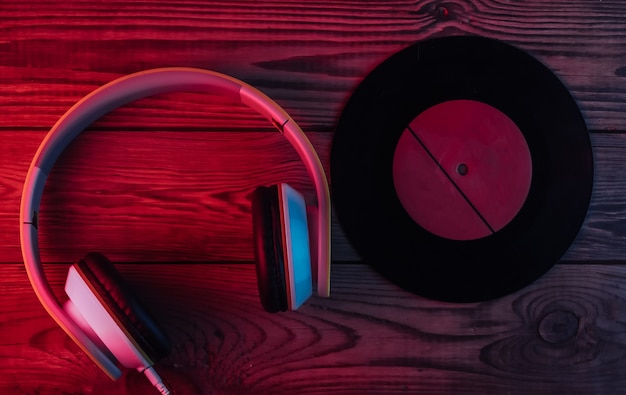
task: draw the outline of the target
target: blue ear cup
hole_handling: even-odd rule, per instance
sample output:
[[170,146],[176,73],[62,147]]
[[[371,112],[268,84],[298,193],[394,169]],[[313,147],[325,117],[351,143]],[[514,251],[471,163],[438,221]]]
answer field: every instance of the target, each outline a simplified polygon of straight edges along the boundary
[[284,237],[286,264],[285,274],[288,286],[287,291],[289,307],[292,311],[298,308],[312,295],[312,269],[309,236],[305,198],[298,192],[287,184],[278,184],[278,194],[279,200]]
[[312,293],[312,282],[309,240],[306,216],[306,208],[303,197],[286,183],[269,187],[259,187],[253,192],[252,200],[253,233],[259,294],[262,304],[266,311],[273,312],[297,309]]

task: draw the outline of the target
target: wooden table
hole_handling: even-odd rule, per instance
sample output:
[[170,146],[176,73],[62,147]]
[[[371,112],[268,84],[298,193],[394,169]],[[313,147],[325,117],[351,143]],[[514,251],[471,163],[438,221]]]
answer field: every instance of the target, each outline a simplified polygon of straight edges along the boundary
[[576,98],[591,131],[596,172],[591,208],[578,238],[554,269],[527,288],[497,300],[468,304],[451,304],[428,300],[400,290],[359,261],[336,222],[333,227],[332,299],[313,298],[297,312],[273,315],[263,312],[258,299],[252,251],[249,198],[254,187],[286,180],[313,198],[309,180],[294,150],[268,123],[249,110],[207,94],[169,94],[139,101],[100,119],[64,153],[48,180],[41,210],[41,248],[47,274],[60,296],[68,265],[90,251],[102,251],[115,263],[172,337],[174,352],[157,366],[179,394],[378,393],[463,394],[615,394],[626,389],[626,204],[626,4],[620,0],[527,1],[457,0],[303,2],[299,1],[147,1],[143,2],[7,1],[0,2],[0,392],[15,394],[125,394],[152,393],[144,377],[129,371],[117,382],[110,381],[49,318],[32,292],[22,263],[18,233],[18,209],[24,177],[35,150],[51,126],[75,102],[95,88],[119,76],[152,67],[183,66],[207,68],[232,75],[259,88],[283,106],[308,133],[328,170],[329,150],[336,122],[347,99],[365,75],[388,56],[416,41],[435,36],[474,34],[501,39],[534,55],[558,75]]

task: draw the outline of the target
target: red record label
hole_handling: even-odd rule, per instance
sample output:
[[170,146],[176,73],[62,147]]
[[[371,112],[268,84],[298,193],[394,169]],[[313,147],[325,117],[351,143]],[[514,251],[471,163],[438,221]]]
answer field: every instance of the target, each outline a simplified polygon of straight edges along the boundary
[[527,198],[532,178],[532,162],[529,149],[522,133],[515,123],[502,112],[487,104],[471,100],[450,100],[436,105],[419,114],[403,132],[396,147],[393,162],[393,178],[396,191],[402,205],[412,219],[429,232],[451,240],[473,240],[491,235],[506,226],[517,214]]

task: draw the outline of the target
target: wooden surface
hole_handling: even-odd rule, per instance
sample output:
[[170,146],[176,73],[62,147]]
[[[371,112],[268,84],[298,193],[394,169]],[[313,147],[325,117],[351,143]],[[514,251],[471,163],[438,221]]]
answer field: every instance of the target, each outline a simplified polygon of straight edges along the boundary
[[534,54],[560,77],[575,97],[592,132],[596,176],[590,212],[577,240],[554,269],[526,289],[497,300],[467,305],[430,301],[402,291],[356,261],[360,260],[334,223],[332,299],[314,298],[296,313],[272,315],[263,312],[258,301],[252,259],[249,198],[254,186],[288,180],[313,199],[306,173],[291,146],[263,120],[249,110],[208,95],[174,94],[143,100],[104,117],[74,142],[50,175],[42,204],[40,243],[48,274],[60,293],[68,264],[92,249],[102,251],[118,265],[161,322],[174,342],[174,352],[158,366],[178,394],[377,393],[615,394],[626,388],[626,241],[626,34],[626,4],[621,1],[494,1],[490,0],[309,2],[284,1],[216,2],[72,2],[0,2],[0,306],[0,392],[20,394],[126,394],[151,393],[143,377],[131,371],[116,383],[107,379],[54,324],[36,300],[21,264],[18,234],[18,207],[25,173],[34,153],[49,128],[75,102],[96,87],[126,73],[162,66],[201,67],[227,73],[258,87],[284,107],[308,133],[327,170],[332,133],[343,105],[362,78],[384,58],[420,39],[451,34],[478,34],[501,39]]
[[[252,264],[227,265],[165,264],[127,264],[119,267],[158,315],[174,342],[173,352],[158,368],[180,394],[250,394],[303,393],[394,394],[513,393],[568,394],[617,393],[626,378],[626,323],[626,272],[621,266],[591,265],[559,265],[555,270],[523,291],[495,301],[465,305],[445,304],[419,298],[383,281],[363,264],[337,265],[333,274],[333,299],[313,298],[296,313],[271,315],[259,309]],[[0,345],[0,382],[5,393],[59,394],[150,393],[145,378],[131,371],[115,384],[105,377],[45,315],[29,288],[21,265],[11,264],[2,266],[4,281],[0,320],[4,336],[12,339]],[[62,286],[67,266],[52,265],[48,271],[55,285]]]

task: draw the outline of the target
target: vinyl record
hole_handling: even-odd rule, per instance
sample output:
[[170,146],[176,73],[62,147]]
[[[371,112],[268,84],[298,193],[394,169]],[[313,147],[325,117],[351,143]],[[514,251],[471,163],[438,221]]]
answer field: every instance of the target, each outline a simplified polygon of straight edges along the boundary
[[349,240],[362,258],[391,281],[419,295],[444,301],[469,302],[491,299],[519,290],[541,276],[557,262],[574,240],[586,216],[593,184],[593,162],[590,138],[582,115],[567,89],[550,70],[528,54],[500,41],[474,36],[455,36],[419,42],[393,55],[377,67],[360,83],[347,103],[338,123],[331,149],[331,184],[336,214]]

